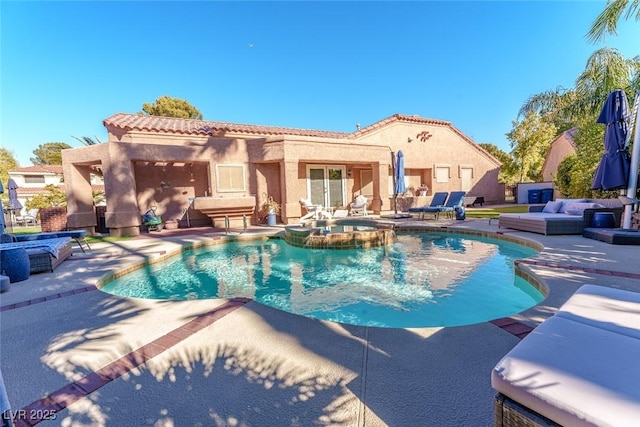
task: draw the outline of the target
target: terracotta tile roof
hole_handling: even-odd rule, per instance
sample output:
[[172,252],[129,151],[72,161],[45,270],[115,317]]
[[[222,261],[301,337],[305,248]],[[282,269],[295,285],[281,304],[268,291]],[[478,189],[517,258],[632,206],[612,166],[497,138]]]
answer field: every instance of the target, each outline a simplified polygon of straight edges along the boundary
[[432,125],[451,126],[451,122],[434,119],[424,118],[417,115],[411,115],[395,114],[375,123],[362,128],[350,135],[350,138],[356,138],[362,135],[385,126],[393,122],[399,121],[400,122],[407,122]]
[[231,133],[265,136],[272,135],[292,135],[331,138],[346,138],[349,133],[282,127],[230,123],[154,116],[118,113],[102,121],[104,125],[121,129],[127,131],[131,130],[157,132],[219,136]]
[[46,173],[61,174],[63,173],[63,169],[62,165],[35,165],[33,166],[22,167],[15,169],[10,170],[7,172],[14,173]]
[[[41,187],[18,187],[16,191],[19,197],[33,196],[39,194],[44,194],[48,192],[47,188]],[[100,191],[104,192],[104,185],[96,184],[91,184],[92,191]],[[61,191],[65,190],[64,184],[60,184],[55,187]]]
[[[41,187],[18,187],[16,191],[19,197],[36,195],[39,194],[44,194],[48,192],[47,188]],[[64,185],[58,185],[56,186],[59,190],[64,191]]]

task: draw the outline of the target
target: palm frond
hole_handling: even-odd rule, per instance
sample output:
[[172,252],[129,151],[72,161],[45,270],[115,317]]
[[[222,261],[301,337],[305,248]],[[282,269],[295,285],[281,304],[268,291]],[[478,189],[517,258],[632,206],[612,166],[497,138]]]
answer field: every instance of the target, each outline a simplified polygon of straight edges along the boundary
[[[629,5],[629,0],[609,0],[603,11],[597,16],[587,34],[587,39],[593,43],[602,41],[607,34],[616,35],[617,33],[617,24],[624,10]],[[630,8],[626,15],[629,16],[633,7],[637,7],[638,0],[633,0]]]

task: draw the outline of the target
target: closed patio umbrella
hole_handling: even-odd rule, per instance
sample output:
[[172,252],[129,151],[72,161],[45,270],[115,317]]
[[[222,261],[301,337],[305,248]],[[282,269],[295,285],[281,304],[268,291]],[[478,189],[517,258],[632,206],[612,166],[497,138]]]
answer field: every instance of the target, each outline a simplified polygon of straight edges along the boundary
[[394,204],[395,212],[397,215],[397,196],[400,194],[404,194],[406,190],[405,180],[404,161],[404,156],[402,151],[398,151],[396,158],[395,176],[394,197],[395,197]]
[[629,181],[630,167],[630,155],[626,145],[629,132],[629,108],[625,91],[617,89],[610,93],[596,122],[605,124],[606,128],[603,140],[605,151],[597,167],[591,188],[598,190],[612,190],[626,188]]
[[398,151],[396,155],[394,173],[394,215],[391,216],[394,218],[407,218],[412,216],[409,214],[398,214],[397,207],[397,199],[398,195],[402,195],[406,192],[404,160],[404,156],[402,151]]
[[7,188],[9,199],[9,204],[8,209],[11,209],[13,212],[21,210],[23,207],[21,203],[18,199],[17,190],[18,186],[12,178],[10,178],[7,183]]

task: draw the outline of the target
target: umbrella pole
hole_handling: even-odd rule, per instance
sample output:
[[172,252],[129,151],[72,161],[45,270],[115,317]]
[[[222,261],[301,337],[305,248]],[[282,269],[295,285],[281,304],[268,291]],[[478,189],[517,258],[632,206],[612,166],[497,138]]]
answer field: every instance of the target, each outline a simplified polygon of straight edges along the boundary
[[[640,91],[637,91],[633,109],[636,114],[634,128],[634,139],[632,151],[630,170],[629,183],[626,194],[629,197],[635,198],[637,189],[637,181],[639,169],[640,157],[640,133],[638,128],[638,124],[640,121],[640,108],[637,107],[640,100]],[[631,227],[633,205],[626,205],[625,207],[623,219],[623,229],[630,229]]]
[[395,158],[396,154],[392,151],[391,152],[392,176],[393,178],[394,198],[394,214],[398,215],[397,214],[397,195],[395,191],[396,185],[396,165]]

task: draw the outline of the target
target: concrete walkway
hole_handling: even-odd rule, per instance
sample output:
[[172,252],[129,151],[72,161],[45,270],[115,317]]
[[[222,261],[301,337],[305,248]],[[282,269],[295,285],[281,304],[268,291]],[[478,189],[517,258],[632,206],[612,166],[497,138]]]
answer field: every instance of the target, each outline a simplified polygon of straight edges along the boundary
[[[195,244],[221,237],[209,229],[159,233],[121,242],[94,244],[86,255],[78,250],[52,273],[36,274],[0,295],[0,365],[17,425],[110,426],[320,426],[489,426],[493,424],[493,391],[490,384],[490,369],[530,330],[552,314],[581,284],[592,283],[640,292],[640,247],[611,245],[579,236],[543,236],[497,228],[497,220],[438,221],[439,226],[496,232],[533,239],[546,247],[540,254],[523,261],[525,267],[547,285],[551,292],[542,303],[509,319],[451,328],[389,329],[343,325],[289,314],[246,300],[155,301],[115,297],[95,289],[98,279],[109,272],[119,271],[148,258],[161,257],[185,244]],[[406,228],[436,224],[432,221],[398,220]],[[271,234],[273,229],[252,228],[247,234]]]

